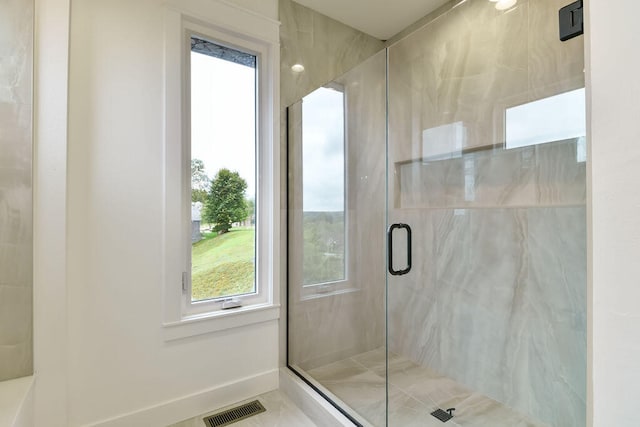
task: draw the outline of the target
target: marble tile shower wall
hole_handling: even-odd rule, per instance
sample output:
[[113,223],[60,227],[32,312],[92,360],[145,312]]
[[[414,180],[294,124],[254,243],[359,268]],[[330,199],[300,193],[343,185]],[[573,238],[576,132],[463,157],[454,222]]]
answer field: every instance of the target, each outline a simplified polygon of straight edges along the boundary
[[539,145],[505,150],[501,148],[478,151],[447,160],[401,163],[396,166],[396,194],[395,206],[399,208],[476,208],[537,206],[541,205],[564,206],[584,205],[586,200],[586,163],[578,160],[581,143],[578,138]]
[[0,2],[0,381],[30,375],[33,369],[32,326],[32,195],[31,170],[32,148],[32,62],[33,0],[9,0]]
[[[300,100],[305,96],[347,72],[384,48],[383,42],[290,0],[279,0],[279,13],[281,24],[280,34],[281,48],[281,103],[284,108]],[[298,63],[304,65],[305,69],[304,73],[296,73],[291,70],[291,66]]]
[[[503,151],[505,109],[584,86],[582,37],[562,44],[558,39],[557,10],[565,4],[554,0],[519,0],[515,9],[499,13],[487,0],[469,0],[453,8],[454,2],[421,28],[389,47],[389,158],[395,173],[390,174],[390,220],[412,224],[414,236],[414,270],[407,276],[389,279],[389,350],[410,358],[549,425],[584,427],[586,408],[586,200],[585,164],[577,161],[577,139]],[[466,137],[459,153],[453,153],[450,159],[434,161],[423,150],[423,130],[456,123],[464,128]]]

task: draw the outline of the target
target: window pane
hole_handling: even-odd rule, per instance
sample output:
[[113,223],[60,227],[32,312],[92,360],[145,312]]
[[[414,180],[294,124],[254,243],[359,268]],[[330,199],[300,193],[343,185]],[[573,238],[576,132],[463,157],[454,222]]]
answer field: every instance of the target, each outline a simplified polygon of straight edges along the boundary
[[191,140],[192,234],[191,275],[192,301],[197,301],[252,293],[256,292],[255,208],[256,192],[255,172],[256,168],[256,56],[191,37]]
[[337,281],[346,279],[345,264],[345,150],[344,127],[344,96],[342,91],[331,88],[320,88],[303,99],[303,234],[303,285],[311,285]]
[[582,137],[586,136],[586,95],[585,88],[574,90],[506,109],[506,124],[505,128],[507,149],[516,148]]

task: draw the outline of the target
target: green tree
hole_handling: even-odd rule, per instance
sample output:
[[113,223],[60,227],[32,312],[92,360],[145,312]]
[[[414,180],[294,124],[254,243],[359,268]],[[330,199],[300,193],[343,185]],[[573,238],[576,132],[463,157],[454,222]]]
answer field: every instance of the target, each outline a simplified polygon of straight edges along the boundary
[[201,159],[191,159],[191,196],[192,202],[201,202],[204,204],[207,197],[207,193],[211,182],[210,178],[206,175],[204,163]]
[[247,182],[237,173],[224,168],[219,170],[212,182],[205,203],[203,219],[207,222],[215,224],[214,230],[221,234],[228,232],[234,222],[239,222],[247,219],[247,208],[244,195],[247,187]]

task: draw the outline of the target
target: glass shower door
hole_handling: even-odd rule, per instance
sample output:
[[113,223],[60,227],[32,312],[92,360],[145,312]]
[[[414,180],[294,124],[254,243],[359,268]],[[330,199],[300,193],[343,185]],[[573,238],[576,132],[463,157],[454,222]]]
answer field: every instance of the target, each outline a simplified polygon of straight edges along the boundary
[[318,89],[288,108],[288,367],[328,399],[357,425],[380,427],[386,425],[385,306],[385,195],[386,57],[384,50],[351,71]]
[[563,42],[558,37],[558,9],[563,5],[554,0],[468,0],[455,3],[417,31],[388,47],[388,257],[387,292],[388,426],[437,425],[452,416],[447,425],[488,426],[585,426],[586,400],[586,252],[585,117],[582,37]]

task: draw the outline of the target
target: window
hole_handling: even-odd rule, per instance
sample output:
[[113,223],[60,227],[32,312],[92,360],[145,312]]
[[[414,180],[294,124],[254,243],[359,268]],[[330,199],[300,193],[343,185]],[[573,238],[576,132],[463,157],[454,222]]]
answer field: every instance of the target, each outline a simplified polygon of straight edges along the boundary
[[[506,109],[505,117],[506,123],[505,130],[506,148],[511,149],[552,142],[585,137],[586,133],[586,102],[585,87],[523,104]],[[582,144],[584,148],[584,138]]]
[[242,303],[239,297],[256,294],[256,135],[256,73],[257,59],[255,55],[221,45],[192,35],[190,61],[190,116],[192,244],[191,261],[190,302],[213,301],[223,302],[225,307],[236,307]]
[[[278,63],[277,25],[231,6],[219,4],[202,5],[208,12],[195,19],[174,9],[167,10],[165,76],[165,173],[164,322],[169,339],[272,319],[279,317],[278,261],[280,220],[278,127],[275,118],[278,102],[276,91]],[[203,22],[220,22],[225,16],[240,25],[229,31],[224,25]],[[258,30],[242,34],[237,31],[252,23]]]
[[[277,319],[279,315],[280,188],[278,106],[279,59],[278,22],[247,11],[228,2],[203,2],[181,0],[168,2],[164,12],[164,110],[165,116],[163,170],[164,211],[163,216],[163,322],[165,339],[170,340]],[[236,182],[234,171],[247,185],[240,183],[238,193],[246,211],[243,220],[233,215],[226,224],[231,224],[231,231],[218,235],[212,228],[224,223],[222,219],[212,220],[206,209],[206,201],[199,206],[193,204],[211,190],[211,182],[222,169],[228,169],[223,178]],[[234,234],[234,230],[243,231],[244,241],[225,247],[213,256],[198,254],[193,241],[204,237],[202,242],[223,236],[219,243]],[[241,79],[240,83],[225,79],[222,69],[232,69],[234,79]],[[241,96],[251,107],[241,108],[235,104]],[[232,140],[221,138],[216,132],[231,132]],[[237,275],[225,282],[220,271]],[[220,289],[220,283],[232,283],[235,287]],[[223,120],[219,117],[229,112],[237,114]],[[201,286],[191,280],[198,274]],[[214,150],[214,158],[208,157],[207,150]],[[206,278],[205,269],[215,277]],[[211,138],[204,136],[208,132],[215,132]],[[225,81],[226,86],[211,86]],[[229,261],[238,268],[229,269]],[[224,90],[231,94],[224,100]],[[207,108],[199,108],[201,101]]]
[[302,215],[303,251],[303,285],[308,286],[326,284],[347,280],[346,256],[347,252],[346,225],[345,155],[344,92],[340,86],[333,85],[318,89],[304,98],[302,105],[302,185],[303,211]]

